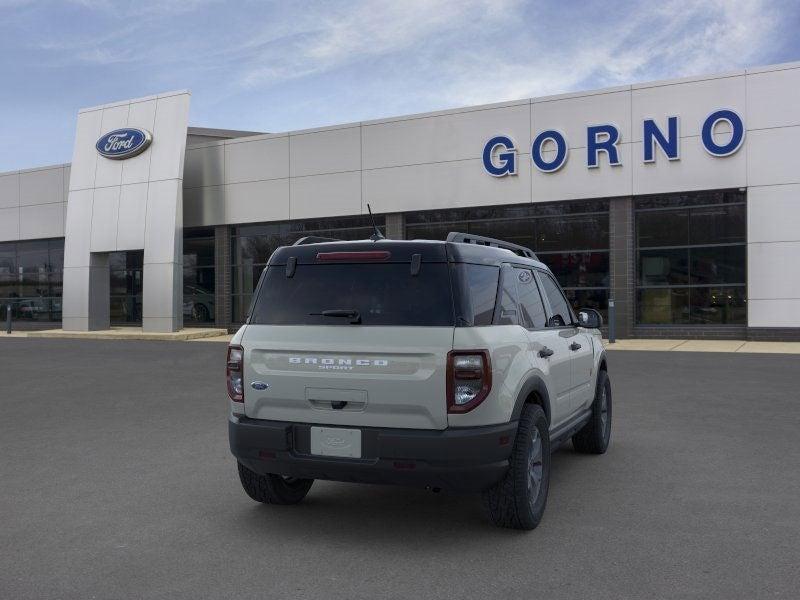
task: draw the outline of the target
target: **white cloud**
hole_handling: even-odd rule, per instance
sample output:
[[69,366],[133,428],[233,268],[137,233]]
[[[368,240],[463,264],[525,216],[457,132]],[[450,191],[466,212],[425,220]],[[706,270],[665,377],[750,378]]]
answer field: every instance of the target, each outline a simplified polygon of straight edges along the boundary
[[268,24],[268,33],[263,37],[258,35],[244,45],[243,50],[261,48],[246,60],[248,65],[241,74],[241,82],[247,86],[270,85],[289,79],[327,72],[351,64],[393,54],[425,54],[427,44],[439,46],[439,37],[444,35],[456,41],[459,33],[479,22],[488,28],[505,19],[520,2],[513,0],[406,0],[399,2],[388,0],[363,0],[333,7],[329,3],[303,12],[301,18],[289,29],[284,28],[279,37],[272,35],[273,22]]
[[696,0],[689,2],[671,2],[654,8],[640,7],[614,24],[613,31],[599,26],[594,35],[582,36],[563,46],[551,47],[536,46],[531,58],[517,56],[511,62],[498,54],[491,73],[476,68],[468,61],[456,66],[456,74],[449,82],[444,93],[449,103],[470,104],[568,92],[583,86],[612,86],[657,79],[714,73],[751,65],[765,59],[776,40],[775,32],[780,16],[773,4],[759,0]]

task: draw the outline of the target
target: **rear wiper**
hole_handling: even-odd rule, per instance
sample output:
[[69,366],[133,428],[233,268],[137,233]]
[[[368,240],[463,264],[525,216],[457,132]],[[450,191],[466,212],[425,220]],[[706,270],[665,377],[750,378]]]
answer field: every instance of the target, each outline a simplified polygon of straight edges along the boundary
[[334,317],[349,318],[351,324],[361,324],[361,317],[359,311],[352,309],[333,309],[331,310],[324,310],[318,313],[308,313],[311,315],[315,316]]

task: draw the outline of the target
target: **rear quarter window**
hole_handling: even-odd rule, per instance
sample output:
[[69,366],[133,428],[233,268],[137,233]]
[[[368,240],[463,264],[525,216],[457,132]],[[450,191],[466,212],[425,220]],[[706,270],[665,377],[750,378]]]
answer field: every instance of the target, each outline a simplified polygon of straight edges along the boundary
[[500,270],[498,266],[459,263],[454,266],[454,270],[458,293],[457,312],[459,325],[483,326],[492,324],[498,288],[499,274]]

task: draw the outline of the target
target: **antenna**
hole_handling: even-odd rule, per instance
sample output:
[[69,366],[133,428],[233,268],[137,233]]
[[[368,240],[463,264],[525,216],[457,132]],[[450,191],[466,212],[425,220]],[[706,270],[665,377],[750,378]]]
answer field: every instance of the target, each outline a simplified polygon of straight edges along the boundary
[[373,214],[369,203],[367,203],[368,212],[374,229],[374,233],[368,238],[373,241],[377,241],[385,239],[384,235],[380,231],[375,222]]

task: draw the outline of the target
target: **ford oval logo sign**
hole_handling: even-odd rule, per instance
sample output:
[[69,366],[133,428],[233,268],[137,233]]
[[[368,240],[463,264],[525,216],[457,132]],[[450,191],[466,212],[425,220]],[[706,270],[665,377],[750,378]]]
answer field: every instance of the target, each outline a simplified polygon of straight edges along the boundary
[[125,128],[112,131],[104,135],[97,141],[96,146],[97,151],[104,157],[117,160],[126,159],[137,155],[146,150],[152,141],[152,135],[148,131],[135,128]]

